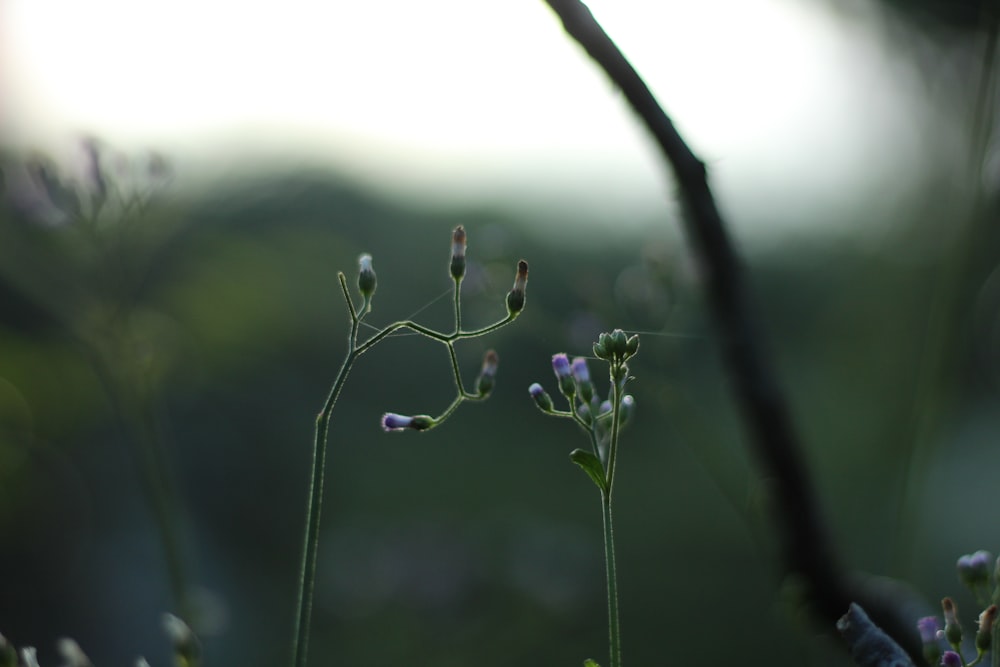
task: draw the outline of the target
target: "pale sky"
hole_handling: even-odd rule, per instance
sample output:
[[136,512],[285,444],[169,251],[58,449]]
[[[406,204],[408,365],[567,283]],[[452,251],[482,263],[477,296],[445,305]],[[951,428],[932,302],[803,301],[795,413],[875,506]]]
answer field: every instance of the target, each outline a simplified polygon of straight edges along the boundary
[[[671,191],[650,143],[612,87],[571,41],[542,0],[387,0],[380,2],[185,0],[6,0],[0,7],[0,127],[7,142],[59,152],[81,134],[93,133],[122,148],[153,146],[185,163],[226,171],[262,154],[330,164],[391,191],[496,203],[516,192],[549,201],[573,200],[608,217],[659,207]],[[819,208],[842,206],[843,192],[877,190],[879,175],[902,173],[920,157],[921,109],[913,73],[884,50],[874,31],[830,16],[820,2],[797,0],[590,0],[591,8],[650,84],[694,149],[708,162],[725,207],[740,212],[793,190]]]

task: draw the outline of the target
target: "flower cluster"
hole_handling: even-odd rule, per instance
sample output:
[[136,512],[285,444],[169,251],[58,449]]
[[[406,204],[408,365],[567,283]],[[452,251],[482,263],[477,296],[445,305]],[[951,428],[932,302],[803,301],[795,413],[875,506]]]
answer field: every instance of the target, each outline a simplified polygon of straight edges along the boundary
[[[629,420],[634,410],[634,397],[624,393],[624,387],[629,378],[627,361],[637,352],[639,344],[638,336],[627,337],[621,329],[608,333],[602,333],[594,347],[595,355],[608,363],[611,388],[608,399],[601,399],[591,378],[586,357],[577,357],[572,360],[563,352],[552,356],[552,367],[561,393],[569,405],[569,410],[557,410],[551,397],[539,383],[530,384],[529,393],[537,407],[547,414],[572,419],[590,436],[594,457],[593,462],[579,449],[571,455],[574,461],[584,467],[602,489],[609,489],[613,474],[612,437],[616,428],[620,430]],[[613,400],[618,396],[617,411]]]
[[[966,661],[962,653],[963,630],[959,620],[957,606],[952,598],[947,597],[942,600],[943,629],[938,617],[934,616],[918,619],[917,626],[923,646],[924,659],[932,666],[940,664],[949,667],[972,667],[982,662],[993,645],[993,636],[996,631],[998,609],[997,604],[1000,599],[1000,588],[997,584],[1000,579],[1000,559],[995,561],[989,552],[983,550],[960,557],[957,566],[960,581],[970,589],[984,608],[979,616],[974,642],[977,656],[971,661]],[[942,651],[941,640],[945,641],[950,648]]]

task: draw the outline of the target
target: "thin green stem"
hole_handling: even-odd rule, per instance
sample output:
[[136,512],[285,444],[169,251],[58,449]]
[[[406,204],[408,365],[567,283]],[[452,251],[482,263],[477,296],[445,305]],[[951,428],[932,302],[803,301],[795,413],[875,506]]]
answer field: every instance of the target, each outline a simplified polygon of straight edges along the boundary
[[621,667],[621,648],[617,580],[610,489],[601,492],[607,586],[609,629],[610,667]]
[[606,472],[608,503],[612,492],[617,454],[619,434],[621,423],[620,416],[623,384],[624,380],[620,382],[615,379],[617,369],[616,364],[612,364],[611,382],[612,388],[612,422]]
[[342,277],[341,280],[352,316],[352,324],[347,355],[339,371],[324,405],[317,418],[313,447],[312,470],[306,516],[306,526],[299,582],[291,660],[292,667],[305,667],[306,661],[315,579],[325,474],[329,424],[333,409],[355,360],[360,353],[357,344],[357,339],[360,320],[356,315]]
[[455,331],[456,336],[461,330],[461,302],[460,298],[461,284],[461,278],[457,278],[455,281],[454,297]]

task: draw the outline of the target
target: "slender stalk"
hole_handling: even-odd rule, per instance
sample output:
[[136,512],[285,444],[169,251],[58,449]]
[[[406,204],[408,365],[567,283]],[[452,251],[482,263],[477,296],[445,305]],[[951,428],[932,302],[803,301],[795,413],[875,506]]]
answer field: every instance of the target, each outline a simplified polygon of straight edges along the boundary
[[329,426],[333,410],[354,363],[363,354],[395,331],[407,328],[448,346],[455,384],[458,394],[442,415],[433,420],[432,428],[448,417],[466,400],[480,400],[484,398],[464,390],[454,346],[455,340],[477,337],[493,331],[514,320],[518,314],[509,312],[506,317],[491,325],[472,331],[461,331],[460,280],[455,281],[455,331],[449,334],[438,332],[408,320],[395,322],[381,329],[363,343],[358,343],[360,325],[367,314],[371,312],[371,293],[366,294],[359,309],[354,306],[344,273],[338,273],[338,279],[350,314],[351,324],[347,354],[322,409],[317,417],[314,438],[302,558],[299,577],[294,631],[291,650],[291,667],[306,667],[307,653],[315,581],[327,454]]
[[357,344],[358,332],[362,317],[370,309],[367,301],[360,318],[356,313],[353,303],[347,290],[345,277],[340,273],[339,278],[350,311],[352,323],[347,355],[339,371],[324,405],[317,418],[313,445],[312,470],[306,514],[306,527],[299,581],[291,660],[292,667],[305,667],[306,661],[315,579],[325,475],[329,424],[334,406],[345,383],[355,360],[360,353]]
[[624,380],[620,381],[616,380],[616,365],[612,364],[611,382],[612,386],[612,425],[610,435],[606,475],[608,503],[610,503],[610,498],[613,487],[620,427],[622,392]]
[[617,583],[610,489],[606,492],[602,491],[602,510],[606,569],[608,608],[609,633],[610,667],[621,667],[621,647]]

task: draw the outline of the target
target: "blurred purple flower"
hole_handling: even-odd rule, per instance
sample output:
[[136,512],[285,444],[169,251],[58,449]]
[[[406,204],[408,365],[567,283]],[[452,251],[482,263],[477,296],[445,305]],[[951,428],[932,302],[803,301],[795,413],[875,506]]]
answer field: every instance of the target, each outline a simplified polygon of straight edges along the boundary
[[959,654],[954,651],[949,650],[944,652],[940,663],[945,667],[963,667],[963,662]]
[[922,643],[926,644],[936,642],[938,637],[938,633],[940,630],[940,622],[938,618],[934,616],[929,616],[917,620],[917,627],[920,634]]

